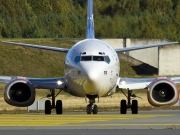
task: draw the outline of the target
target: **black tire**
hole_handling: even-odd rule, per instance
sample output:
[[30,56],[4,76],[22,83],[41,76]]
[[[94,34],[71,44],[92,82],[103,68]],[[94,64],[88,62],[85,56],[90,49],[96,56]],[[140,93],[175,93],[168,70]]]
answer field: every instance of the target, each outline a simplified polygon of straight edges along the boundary
[[98,112],[98,106],[96,105],[94,105],[93,112],[93,114],[97,114]]
[[91,114],[92,112],[92,106],[91,105],[87,105],[87,106],[86,110],[87,114]]
[[62,101],[61,100],[57,100],[56,103],[56,114],[62,114]]
[[138,114],[138,101],[136,100],[132,100],[132,107],[131,105],[132,114]]
[[120,105],[120,113],[122,114],[126,114],[127,113],[127,109],[126,100],[121,100]]
[[45,114],[51,114],[51,104],[50,100],[46,100],[45,103]]

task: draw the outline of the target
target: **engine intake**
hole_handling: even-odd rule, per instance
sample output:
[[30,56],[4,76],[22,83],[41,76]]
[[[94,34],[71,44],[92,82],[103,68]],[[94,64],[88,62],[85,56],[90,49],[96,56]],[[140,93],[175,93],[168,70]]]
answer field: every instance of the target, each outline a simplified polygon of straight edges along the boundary
[[171,80],[167,78],[157,78],[156,80],[151,83],[148,87],[148,91],[147,94],[149,103],[154,106],[158,107],[168,105],[172,105],[176,103],[178,101],[179,97],[179,92],[177,87],[175,83]]
[[30,105],[34,102],[35,98],[35,90],[32,84],[27,79],[23,78],[16,78],[12,80],[6,85],[4,93],[4,98],[7,103],[11,105],[21,107],[25,107]]

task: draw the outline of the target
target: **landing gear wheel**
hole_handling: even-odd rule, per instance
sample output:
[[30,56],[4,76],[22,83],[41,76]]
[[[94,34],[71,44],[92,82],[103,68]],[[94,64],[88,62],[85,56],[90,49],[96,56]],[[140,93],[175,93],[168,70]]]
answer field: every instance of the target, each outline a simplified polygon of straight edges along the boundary
[[93,110],[93,114],[97,114],[98,112],[98,106],[96,105],[94,105]]
[[[99,95],[86,95],[85,99],[85,101],[87,97],[89,100],[89,104],[87,106],[86,110],[87,114],[92,114],[90,113],[97,114],[98,112],[98,107],[95,103],[95,98],[98,98],[99,99]],[[99,101],[100,100],[98,100],[98,101]]]
[[120,105],[120,113],[122,114],[126,114],[127,113],[127,109],[126,100],[121,100]]
[[57,100],[56,103],[56,114],[62,114],[62,101],[61,100]]
[[[51,114],[51,110],[54,109],[56,109],[56,113],[58,114],[62,114],[62,101],[61,100],[57,100],[57,102],[55,99],[57,96],[58,95],[60,94],[61,90],[59,91],[60,92],[55,95],[55,89],[50,89],[50,94],[49,94],[45,97],[50,98],[51,98],[51,102],[50,100],[46,100],[45,103],[45,114]],[[56,103],[54,102],[56,101]]]
[[87,114],[91,114],[92,110],[92,106],[91,105],[87,105],[87,106],[86,110]]
[[45,103],[45,114],[51,114],[51,104],[50,100],[46,100]]
[[138,101],[136,100],[132,100],[132,107],[131,105],[132,114],[138,114]]

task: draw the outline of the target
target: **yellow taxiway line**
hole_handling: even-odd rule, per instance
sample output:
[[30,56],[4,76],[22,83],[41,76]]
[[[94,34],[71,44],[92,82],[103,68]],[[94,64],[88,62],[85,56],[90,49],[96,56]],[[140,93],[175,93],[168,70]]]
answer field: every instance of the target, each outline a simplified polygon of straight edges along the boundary
[[[0,126],[79,126],[121,126],[121,125],[125,126],[126,125],[131,126],[135,126],[138,124],[113,124],[109,123],[105,124],[99,123],[98,125],[96,122],[106,122],[114,120],[122,121],[120,120],[138,119],[142,119],[156,117],[161,117],[172,116],[174,115],[162,114],[140,114],[136,115],[128,114],[124,115],[116,114],[107,114],[87,115],[81,115],[83,114],[75,115],[52,115],[36,114],[38,115],[30,114],[10,114],[6,115],[2,114],[4,115],[0,115]],[[160,125],[168,126],[169,125],[174,125],[172,124],[157,124],[157,126]],[[151,124],[142,124],[142,126],[151,126]],[[180,124],[175,124],[179,126],[180,126]],[[91,124],[95,122],[96,124]]]

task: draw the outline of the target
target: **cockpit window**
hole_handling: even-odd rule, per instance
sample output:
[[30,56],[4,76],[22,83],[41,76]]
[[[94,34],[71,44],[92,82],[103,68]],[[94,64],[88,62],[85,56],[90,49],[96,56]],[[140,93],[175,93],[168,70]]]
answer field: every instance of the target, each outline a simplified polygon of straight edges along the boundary
[[80,56],[76,56],[74,60],[76,63],[80,62]]
[[93,56],[93,61],[104,61],[104,56]]
[[109,56],[81,56],[81,60],[78,55],[75,59],[76,64],[78,62],[80,61],[78,60],[85,61],[104,61],[109,64],[110,63],[110,59]]
[[110,60],[109,56],[104,56],[105,62],[107,62],[109,65],[110,61]]
[[81,56],[81,61],[92,61],[92,56]]

